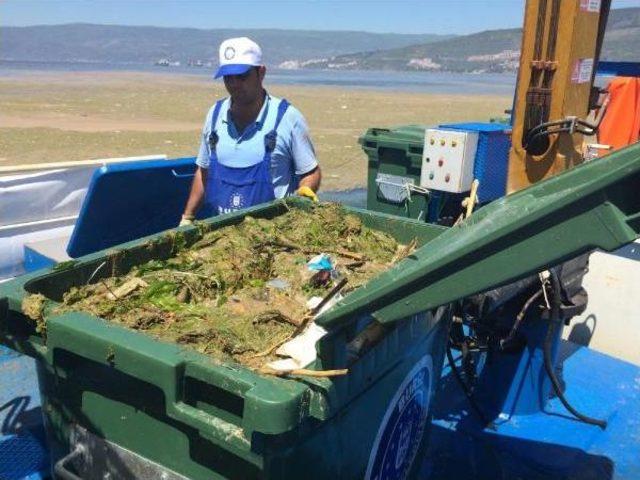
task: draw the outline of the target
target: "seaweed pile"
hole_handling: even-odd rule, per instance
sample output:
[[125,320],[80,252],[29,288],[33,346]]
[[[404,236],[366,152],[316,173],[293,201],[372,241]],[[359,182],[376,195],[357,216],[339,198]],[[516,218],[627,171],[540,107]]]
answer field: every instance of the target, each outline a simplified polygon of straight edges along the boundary
[[[174,256],[165,260],[153,260],[135,267],[125,275],[111,277],[80,287],[74,287],[64,294],[62,303],[46,310],[50,314],[77,311],[86,312],[164,340],[184,345],[221,360],[233,360],[253,367],[271,359],[274,347],[298,333],[311,318],[308,302],[311,297],[325,298],[342,286],[342,295],[360,286],[399,259],[407,249],[398,244],[390,235],[365,227],[359,218],[335,204],[318,204],[306,210],[296,208],[272,219],[246,217],[241,223],[206,232],[192,246],[180,248]],[[331,260],[331,270],[311,271],[306,263],[318,253]],[[22,309],[34,319],[42,309],[40,296],[32,296]]]

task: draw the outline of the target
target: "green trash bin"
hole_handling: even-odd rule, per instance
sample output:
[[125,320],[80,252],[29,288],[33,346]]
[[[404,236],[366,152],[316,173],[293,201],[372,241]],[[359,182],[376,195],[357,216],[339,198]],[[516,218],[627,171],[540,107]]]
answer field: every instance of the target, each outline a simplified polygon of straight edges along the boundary
[[491,123],[493,123],[502,124],[507,126],[511,126],[511,122],[512,120],[511,115],[505,115],[503,116],[491,117],[489,121]]
[[420,185],[420,179],[425,131],[427,127],[423,125],[408,125],[391,129],[371,128],[358,140],[368,157],[367,208],[374,211],[426,221],[428,216],[428,196],[411,187]]
[[[103,478],[105,472],[118,479],[343,479],[406,478],[424,445],[429,426],[430,402],[440,376],[449,323],[444,310],[424,312],[386,326],[374,322],[370,313],[346,316],[322,324],[328,333],[316,343],[317,359],[310,369],[349,368],[347,376],[331,378],[292,377],[282,378],[264,376],[238,364],[221,362],[174,344],[166,343],[87,314],[69,313],[47,319],[46,333],[36,331],[35,325],[22,314],[21,302],[30,293],[40,293],[57,302],[70,287],[98,281],[112,272],[125,273],[135,265],[170,256],[176,231],[152,236],[80,258],[78,262],[29,274],[0,285],[0,341],[37,359],[43,413],[55,469],[60,477]],[[447,228],[373,212],[351,209],[369,227],[389,233],[405,244],[414,239],[423,247]],[[245,215],[270,218],[293,208],[308,208],[308,202],[288,200],[286,204],[280,201],[207,220],[208,229],[239,223]],[[188,246],[199,238],[199,229],[192,227],[178,231]],[[408,266],[416,260],[410,255],[399,264]],[[381,281],[375,278],[367,285],[375,289]]]

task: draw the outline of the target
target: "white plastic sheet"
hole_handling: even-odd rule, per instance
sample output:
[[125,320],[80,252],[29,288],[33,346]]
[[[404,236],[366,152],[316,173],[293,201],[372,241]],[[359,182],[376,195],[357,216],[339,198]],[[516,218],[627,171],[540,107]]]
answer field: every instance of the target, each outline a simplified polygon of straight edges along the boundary
[[[0,174],[0,281],[23,273],[24,247],[25,243],[64,237],[69,238],[87,192],[90,180],[95,170],[107,164],[161,160],[167,160],[166,155],[150,155],[145,156],[65,162],[53,169],[43,165],[27,165],[16,167],[0,167],[4,174]],[[20,169],[34,173],[12,174],[8,171]]]
[[62,218],[77,215],[79,211],[86,193],[89,182],[97,166],[93,165],[86,167],[50,170],[33,173],[5,176],[0,177],[0,226],[6,226],[31,222]]
[[70,236],[93,173],[100,166],[92,165],[84,167],[49,170],[33,173],[4,176],[0,177],[0,279],[9,278],[24,273],[22,264],[24,259],[24,243],[66,236]]

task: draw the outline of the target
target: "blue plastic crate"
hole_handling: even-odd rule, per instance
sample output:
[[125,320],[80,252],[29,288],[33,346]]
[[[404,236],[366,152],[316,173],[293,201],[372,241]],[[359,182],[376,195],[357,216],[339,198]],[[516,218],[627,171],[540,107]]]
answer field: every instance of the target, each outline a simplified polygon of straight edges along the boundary
[[478,142],[474,167],[474,177],[480,181],[478,195],[480,203],[485,203],[504,196],[506,192],[509,150],[511,145],[509,127],[501,124],[491,123],[458,123],[440,125],[439,128],[472,132],[478,132]]

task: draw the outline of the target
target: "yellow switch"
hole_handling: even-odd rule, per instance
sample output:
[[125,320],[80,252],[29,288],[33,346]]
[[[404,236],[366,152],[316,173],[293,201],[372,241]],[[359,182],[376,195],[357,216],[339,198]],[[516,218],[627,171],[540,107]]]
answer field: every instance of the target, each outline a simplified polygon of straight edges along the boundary
[[447,143],[446,142],[445,139],[441,139],[440,141],[440,145],[443,146]]

